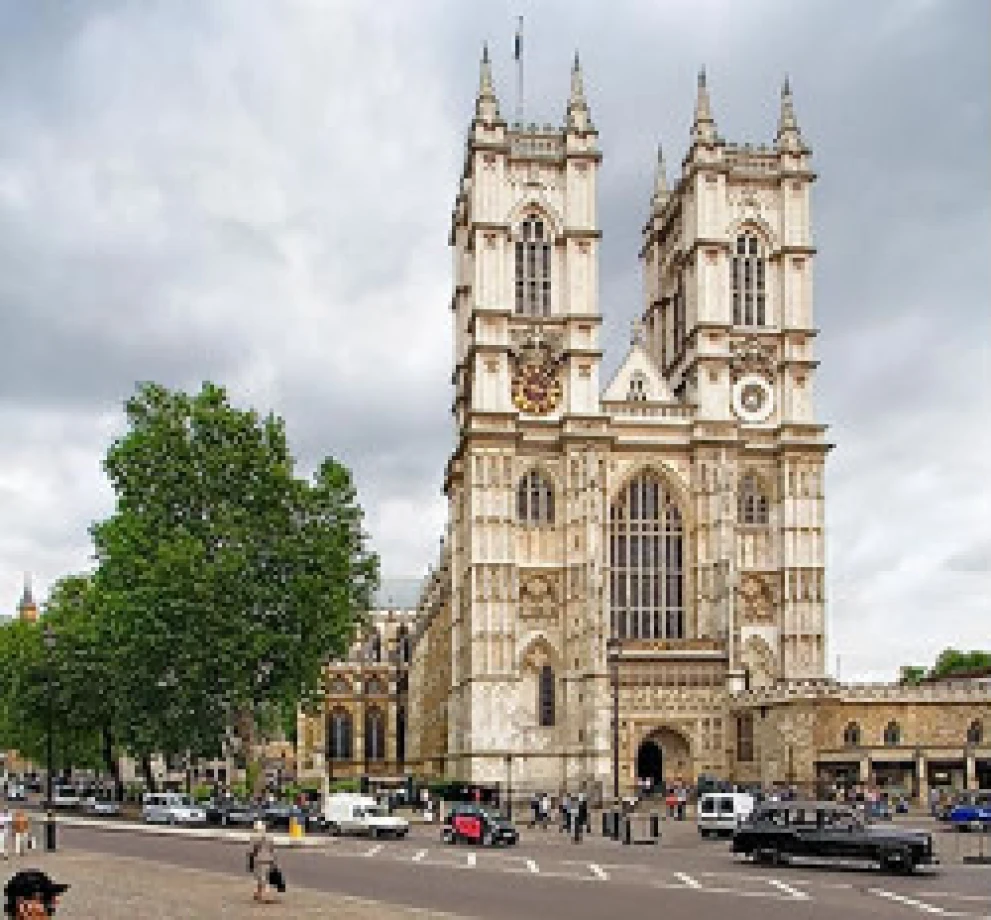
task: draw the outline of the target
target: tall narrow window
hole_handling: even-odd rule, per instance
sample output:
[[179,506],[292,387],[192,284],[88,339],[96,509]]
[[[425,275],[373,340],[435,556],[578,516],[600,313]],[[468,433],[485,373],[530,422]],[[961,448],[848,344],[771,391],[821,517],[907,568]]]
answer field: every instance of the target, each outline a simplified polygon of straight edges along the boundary
[[731,261],[731,283],[733,318],[734,325],[761,327],[766,326],[765,258],[762,244],[756,236],[749,234],[737,236],[734,255]]
[[888,723],[884,731],[884,744],[887,746],[895,746],[900,744],[901,740],[901,729],[897,722],[893,721]]
[[858,723],[854,722],[849,722],[844,731],[844,745],[847,747],[857,747],[860,745],[861,733]]
[[385,759],[385,718],[382,710],[374,706],[368,708],[365,715],[365,756],[368,761],[380,761]]
[[538,702],[539,726],[544,727],[552,727],[555,723],[555,679],[552,667],[546,664],[541,667],[539,675]]
[[687,312],[683,276],[679,274],[677,281],[675,293],[672,302],[673,330],[673,357],[677,357],[683,349],[687,335]]
[[983,741],[983,726],[981,720],[974,720],[970,725],[967,731],[967,743],[971,745],[980,745]]
[[396,758],[401,769],[405,761],[406,749],[406,714],[405,707],[398,707],[396,719]]
[[515,244],[516,314],[530,316],[549,316],[551,311],[551,246],[544,221],[531,215],[524,220],[520,229],[520,238]]
[[553,489],[549,481],[538,470],[531,470],[518,482],[517,493],[517,514],[520,522],[534,525],[554,523],[554,498]]
[[637,372],[630,377],[627,398],[630,401],[646,401],[648,397],[648,381],[644,374]]
[[335,709],[328,718],[327,744],[328,758],[332,760],[352,760],[352,723],[350,714],[344,709]]
[[747,473],[740,480],[738,495],[738,521],[744,525],[765,526],[769,523],[769,502],[763,491],[758,477],[752,473]]
[[679,639],[685,637],[685,564],[682,514],[670,494],[655,475],[646,474],[630,482],[610,508],[610,578],[611,622],[614,637],[622,639]]
[[754,726],[752,713],[747,713],[737,717],[737,761],[742,762],[752,762],[754,758]]

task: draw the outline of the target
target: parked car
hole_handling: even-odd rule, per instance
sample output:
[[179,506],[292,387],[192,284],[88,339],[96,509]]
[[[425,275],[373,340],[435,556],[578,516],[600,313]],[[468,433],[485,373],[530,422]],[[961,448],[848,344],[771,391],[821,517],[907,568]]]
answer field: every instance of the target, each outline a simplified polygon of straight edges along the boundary
[[980,791],[975,794],[962,797],[950,811],[947,820],[958,830],[980,830],[986,827],[991,827],[991,791]]
[[57,786],[53,788],[51,803],[53,808],[62,809],[74,809],[79,807],[81,799],[76,789],[71,786]]
[[112,799],[93,795],[82,800],[81,807],[84,812],[96,815],[105,816],[115,816],[121,814],[121,809],[120,804]]
[[261,810],[260,815],[271,829],[289,830],[292,818],[296,820],[305,830],[316,830],[323,826],[324,822],[322,816],[308,808],[282,802],[275,802],[265,806]]
[[381,808],[373,797],[354,793],[338,793],[328,796],[324,809],[324,820],[329,831],[333,834],[359,833],[377,837],[393,836],[404,838],[409,831],[409,822],[403,818],[388,814]]
[[442,839],[445,843],[454,844],[462,841],[482,845],[488,844],[493,846],[517,844],[519,839],[518,831],[512,823],[497,815],[493,815],[476,805],[468,804],[454,805],[441,828]]
[[731,836],[740,825],[753,813],[756,804],[753,796],[748,793],[738,792],[717,792],[704,794],[699,803],[697,814],[697,825],[700,836],[704,838],[719,835]]
[[734,853],[750,857],[757,862],[780,865],[797,858],[832,859],[867,862],[888,871],[911,873],[918,866],[938,863],[933,850],[932,835],[925,831],[905,829],[895,826],[872,825],[847,806],[829,802],[793,802],[765,803],[734,833],[732,848]]
[[232,798],[210,800],[204,807],[207,823],[223,826],[250,826],[261,816],[258,808],[249,803]]
[[145,793],[142,802],[142,816],[144,821],[148,823],[181,824],[206,824],[206,813],[204,809],[196,805],[189,796],[178,793]]

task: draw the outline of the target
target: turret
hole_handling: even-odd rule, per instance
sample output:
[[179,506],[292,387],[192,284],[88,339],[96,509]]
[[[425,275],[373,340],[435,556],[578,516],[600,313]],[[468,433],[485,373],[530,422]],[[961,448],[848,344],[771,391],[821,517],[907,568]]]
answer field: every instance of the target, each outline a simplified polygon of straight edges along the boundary
[[38,618],[38,609],[32,594],[30,577],[29,573],[25,573],[23,594],[18,605],[18,614],[20,619],[29,622],[35,622]]
[[483,47],[483,51],[480,68],[480,81],[478,94],[476,100],[476,119],[486,123],[491,123],[500,120],[497,97],[495,93],[487,42]]
[[775,142],[777,149],[791,151],[801,151],[804,147],[795,115],[790,83],[786,75],[782,88],[779,121]]
[[710,100],[707,86],[705,68],[699,72],[697,87],[697,97],[691,135],[693,143],[710,144],[714,143],[717,138],[715,122],[712,116]]
[[571,81],[566,120],[567,128],[574,131],[586,131],[593,128],[590,117],[589,109],[584,95],[583,80],[578,54],[576,50],[571,75]]
[[662,207],[669,195],[669,189],[667,180],[665,160],[662,147],[659,143],[657,151],[657,162],[656,166],[654,188],[651,200],[652,210],[656,212]]

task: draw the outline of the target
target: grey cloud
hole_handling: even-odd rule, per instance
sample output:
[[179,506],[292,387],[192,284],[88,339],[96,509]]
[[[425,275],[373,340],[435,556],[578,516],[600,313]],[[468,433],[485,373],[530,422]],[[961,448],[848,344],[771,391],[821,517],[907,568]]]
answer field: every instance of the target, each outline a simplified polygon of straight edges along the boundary
[[[490,41],[503,114],[514,115],[513,9],[445,1],[337,5],[169,2],[0,5],[0,417],[18,432],[0,445],[0,597],[16,603],[23,568],[36,569],[38,586],[87,564],[86,524],[112,506],[99,464],[123,402],[140,378],[193,388],[207,377],[228,385],[238,401],[282,413],[304,470],[329,453],[352,465],[386,575],[419,577],[435,555],[445,513],[439,486],[450,445],[450,260],[445,236],[475,90],[480,43]],[[602,285],[607,378],[625,351],[630,321],[642,305],[638,248],[660,139],[673,177],[687,144],[698,66],[706,63],[719,131],[732,141],[770,142],[776,127],[779,81],[790,72],[801,125],[816,154],[815,228],[820,412],[838,446],[828,465],[832,642],[848,676],[891,674],[900,662],[929,659],[949,634],[980,645],[981,611],[973,574],[962,570],[991,536],[975,497],[985,489],[988,312],[990,204],[986,172],[991,126],[987,72],[991,9],[987,4],[812,2],[578,3],[552,0],[526,14],[527,117],[558,123],[564,112],[572,51],[581,49],[587,90],[605,154],[601,175]]]

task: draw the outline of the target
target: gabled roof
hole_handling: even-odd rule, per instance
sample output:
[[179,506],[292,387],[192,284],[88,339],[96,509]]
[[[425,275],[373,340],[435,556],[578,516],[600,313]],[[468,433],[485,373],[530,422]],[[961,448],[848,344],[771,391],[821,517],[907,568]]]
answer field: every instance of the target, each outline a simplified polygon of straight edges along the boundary
[[642,375],[646,382],[647,391],[646,400],[650,402],[674,402],[674,397],[664,377],[642,345],[635,341],[601,397],[603,402],[617,402],[628,401],[631,378],[638,374]]

